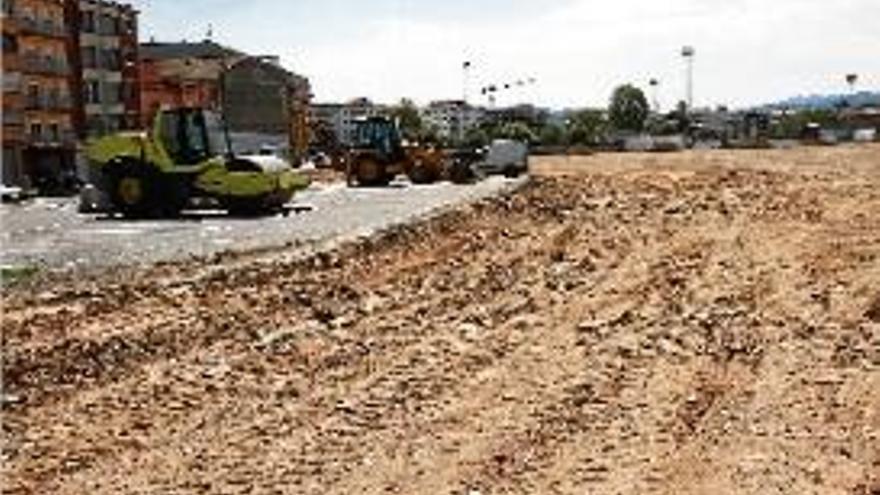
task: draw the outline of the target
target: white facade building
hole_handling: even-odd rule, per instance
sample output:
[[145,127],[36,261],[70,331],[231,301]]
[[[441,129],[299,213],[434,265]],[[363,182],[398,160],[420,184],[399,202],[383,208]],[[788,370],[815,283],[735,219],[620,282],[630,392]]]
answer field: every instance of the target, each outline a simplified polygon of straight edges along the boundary
[[426,126],[436,128],[440,137],[447,139],[462,139],[469,130],[479,125],[485,115],[485,110],[481,108],[472,106],[461,100],[433,101],[421,111],[421,116]]
[[332,103],[311,105],[311,118],[313,123],[322,123],[334,132],[341,144],[346,145],[352,144],[355,136],[355,123],[360,119],[387,114],[387,108],[376,104],[365,98],[358,98],[343,104]]

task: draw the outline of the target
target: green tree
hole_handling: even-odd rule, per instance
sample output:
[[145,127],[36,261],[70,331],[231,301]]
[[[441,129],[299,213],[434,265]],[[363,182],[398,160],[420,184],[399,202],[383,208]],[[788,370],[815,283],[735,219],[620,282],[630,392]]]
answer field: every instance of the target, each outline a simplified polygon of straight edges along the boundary
[[784,112],[786,113],[776,120],[770,131],[773,138],[790,139],[799,138],[808,124],[818,124],[821,129],[829,129],[840,128],[841,124],[836,111],[829,109],[809,109],[805,110]]
[[626,84],[616,88],[612,96],[609,108],[609,119],[614,129],[639,132],[643,130],[645,122],[650,112],[650,108],[646,97],[642,90],[630,84]]
[[419,112],[418,108],[412,100],[404,98],[398,104],[391,108],[390,113],[391,117],[397,120],[402,134],[405,139],[414,140],[418,140],[424,138],[427,134],[424,123]]
[[607,130],[608,123],[603,110],[586,109],[575,113],[570,119],[568,123],[568,140],[570,144],[579,145],[591,145],[599,143]]
[[540,143],[545,146],[558,146],[564,144],[565,138],[565,130],[558,125],[552,124],[546,124],[541,128],[540,135]]
[[535,143],[539,140],[536,135],[528,125],[522,122],[512,122],[503,125],[499,128],[497,128],[493,134],[493,138],[500,139],[509,139],[527,143]]
[[466,147],[479,148],[486,146],[490,143],[490,136],[487,131],[479,127],[474,127],[467,130],[464,137],[464,143]]

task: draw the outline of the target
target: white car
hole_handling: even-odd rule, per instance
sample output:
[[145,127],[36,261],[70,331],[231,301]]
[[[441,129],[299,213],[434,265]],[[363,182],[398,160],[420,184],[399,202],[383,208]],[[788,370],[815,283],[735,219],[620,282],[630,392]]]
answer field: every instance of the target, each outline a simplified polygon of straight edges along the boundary
[[527,145],[521,142],[510,140],[494,140],[488,149],[484,159],[474,164],[474,168],[480,173],[488,175],[497,174],[503,174],[509,177],[515,177],[528,172],[528,160],[529,150]]
[[14,186],[0,185],[0,196],[3,202],[14,202],[22,200],[23,193],[22,189],[18,187]]

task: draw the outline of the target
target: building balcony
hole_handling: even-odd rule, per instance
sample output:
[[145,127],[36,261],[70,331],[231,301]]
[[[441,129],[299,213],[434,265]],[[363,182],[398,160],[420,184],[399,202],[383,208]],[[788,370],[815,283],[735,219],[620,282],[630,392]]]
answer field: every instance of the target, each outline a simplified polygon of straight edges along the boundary
[[71,131],[62,131],[54,134],[45,130],[42,134],[27,134],[24,139],[27,144],[33,147],[46,148],[63,148],[72,147],[76,142],[76,135]]
[[71,110],[73,106],[70,96],[64,95],[56,97],[52,97],[44,95],[36,98],[32,97],[28,97],[25,103],[25,110],[67,111]]
[[10,111],[4,108],[2,120],[4,126],[18,126],[23,125],[24,121],[23,114],[17,111]]
[[30,17],[19,17],[18,22],[20,33],[25,34],[36,35],[54,38],[66,38],[67,33],[64,27],[48,19],[41,19]]
[[121,69],[101,68],[92,66],[83,68],[83,79],[87,81],[99,80],[103,80],[107,82],[113,82],[118,83],[123,81],[123,75]]
[[105,35],[92,32],[80,32],[80,44],[82,47],[101,46],[105,48],[119,48],[120,44],[120,37],[117,35]]
[[17,72],[5,72],[2,77],[3,81],[3,93],[16,92],[20,92],[22,87],[22,82],[21,73]]
[[90,103],[84,106],[86,115],[119,115],[125,113],[125,105],[120,102],[109,102],[105,103]]
[[21,58],[21,70],[25,73],[50,75],[65,76],[69,75],[70,71],[69,65],[63,60],[59,59],[43,58],[32,56],[25,56]]

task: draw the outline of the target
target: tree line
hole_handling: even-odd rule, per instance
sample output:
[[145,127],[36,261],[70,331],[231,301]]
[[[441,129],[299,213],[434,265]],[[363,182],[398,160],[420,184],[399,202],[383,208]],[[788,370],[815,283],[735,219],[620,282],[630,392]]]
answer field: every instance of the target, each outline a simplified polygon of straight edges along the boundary
[[651,111],[643,90],[629,84],[619,87],[614,91],[607,109],[585,109],[571,112],[561,121],[551,121],[545,114],[536,110],[530,115],[504,115],[504,110],[497,111],[494,118],[483,119],[478,125],[468,129],[463,136],[442,136],[438,129],[423,119],[417,106],[411,100],[405,99],[389,109],[390,116],[397,120],[405,138],[422,142],[433,142],[444,145],[485,146],[495,139],[512,139],[537,145],[552,146],[593,146],[601,143],[609,133],[615,131],[642,132]]

